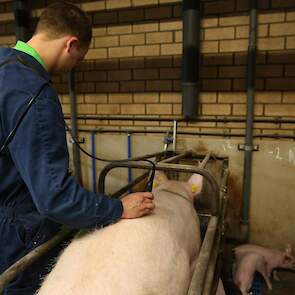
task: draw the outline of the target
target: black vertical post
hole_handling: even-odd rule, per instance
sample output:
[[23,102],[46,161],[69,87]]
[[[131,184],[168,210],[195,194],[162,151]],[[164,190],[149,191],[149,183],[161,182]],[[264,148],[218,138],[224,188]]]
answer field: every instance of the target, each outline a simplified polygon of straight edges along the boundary
[[25,42],[29,40],[30,34],[30,11],[28,5],[28,1],[26,0],[15,0],[13,4],[14,13],[15,21],[15,28],[16,40],[20,40]]
[[[75,86],[75,69],[72,69],[69,74],[68,78],[69,82],[69,95],[70,99],[71,117],[71,131],[73,136],[79,141],[78,137],[77,118],[77,104]],[[81,170],[80,161],[80,157],[79,150],[75,143],[73,143],[72,150],[73,154],[73,158],[75,177],[78,183],[82,184]]]
[[249,208],[251,188],[252,159],[253,145],[253,130],[254,108],[255,89],[256,67],[256,48],[257,26],[257,0],[250,0],[250,30],[248,52],[247,84],[247,96],[246,127],[246,131],[244,149],[244,164],[243,183],[243,187],[242,198],[243,196],[242,222],[243,230],[245,235],[245,239],[248,240],[249,236]]
[[199,101],[199,70],[200,48],[200,0],[183,0],[183,57],[182,80],[182,114],[185,119],[195,119],[197,116]]

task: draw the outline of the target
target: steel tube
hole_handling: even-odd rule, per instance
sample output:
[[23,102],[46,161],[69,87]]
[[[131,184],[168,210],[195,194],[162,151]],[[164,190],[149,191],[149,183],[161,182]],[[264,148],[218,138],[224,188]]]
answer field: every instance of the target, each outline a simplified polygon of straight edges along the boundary
[[208,153],[207,153],[205,157],[202,161],[198,167],[202,169],[206,168],[205,167],[212,155],[211,156],[211,152],[210,152]]
[[95,144],[95,132],[91,131],[91,153],[93,158],[91,159],[92,161],[92,186],[93,192],[96,192],[96,161],[94,157],[95,157],[95,149],[96,151]]
[[253,135],[254,103],[255,89],[256,67],[256,49],[257,27],[257,0],[250,0],[250,31],[248,53],[248,66],[247,89],[247,113],[245,142],[244,159],[243,184],[242,193],[242,225],[244,228],[245,240],[248,241],[249,229],[249,203],[251,191],[252,158],[253,144]]
[[[163,117],[141,116],[112,116],[90,115],[79,115],[76,119],[87,120],[110,120],[117,121],[115,120],[126,121],[143,121],[172,122],[177,119],[177,122],[183,122],[187,120],[179,117],[169,117],[161,118]],[[247,119],[239,117],[218,117],[212,116],[210,117],[199,117],[195,119],[190,120],[190,123],[206,122],[229,123],[245,123]],[[254,123],[270,123],[279,124],[283,123],[288,124],[295,124],[295,119],[283,119],[280,117],[275,117],[273,118],[254,118]],[[65,114],[64,119],[71,119],[71,116]]]
[[[131,133],[128,133],[127,136],[127,153],[128,159],[131,159]],[[128,183],[131,183],[132,181],[132,173],[131,168],[128,168]]]
[[111,195],[111,197],[115,198],[119,198],[121,196],[135,185],[139,183],[143,180],[148,177],[149,173],[150,172],[145,172],[144,174],[138,177],[134,180]]
[[216,271],[217,262],[220,244],[220,235],[216,235],[216,239],[214,242],[214,246],[211,253],[206,274],[204,285],[204,289],[203,290],[202,295],[208,295],[215,294],[216,292],[216,290],[212,290],[217,286],[213,286],[214,279]]
[[[167,130],[147,130],[143,129],[141,130],[137,129],[131,130],[133,129],[119,129],[121,130],[115,129],[98,129],[93,130],[97,133],[124,133],[128,132],[136,134],[136,133],[149,134],[162,134],[167,132]],[[245,137],[245,134],[234,133],[202,132],[192,132],[180,131],[179,130],[178,135],[183,135],[204,136],[225,137]],[[264,138],[283,139],[295,139],[295,135],[279,134],[257,134],[252,136],[255,138]],[[84,132],[89,132],[89,129],[80,128],[79,131]]]
[[[217,215],[219,207],[220,207],[219,202],[219,188],[217,183],[213,176],[206,170],[190,165],[172,164],[164,163],[158,162],[160,163],[156,163],[156,170],[173,171],[193,173],[197,173],[205,177],[209,182],[212,187],[215,197],[215,203],[213,207],[213,215]],[[143,169],[149,169],[152,167],[149,163],[141,161],[131,161],[127,162],[121,162],[111,163],[104,167],[101,172],[99,178],[99,192],[103,194],[105,193],[105,178],[107,174],[111,170],[115,168],[123,167],[127,167]]]
[[174,120],[173,123],[173,150],[175,153],[176,149],[176,145],[177,133],[177,120]]
[[190,150],[188,151],[187,151],[178,155],[165,159],[159,162],[162,163],[173,163],[177,162],[177,161],[192,155],[192,151]]
[[202,244],[198,259],[196,265],[192,278],[188,293],[188,295],[201,295],[202,293],[205,281],[205,278],[210,258],[217,229],[218,222],[218,218],[215,216],[211,216],[208,224],[204,240]]

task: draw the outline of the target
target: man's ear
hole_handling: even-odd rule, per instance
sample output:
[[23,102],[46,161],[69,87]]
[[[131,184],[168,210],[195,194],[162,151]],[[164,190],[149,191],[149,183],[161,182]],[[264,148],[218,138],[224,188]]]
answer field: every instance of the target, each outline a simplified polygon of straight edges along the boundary
[[199,194],[202,190],[203,184],[203,176],[199,174],[193,174],[189,179],[187,182],[189,189],[190,193],[195,196],[195,195]]
[[74,48],[72,47],[76,46],[78,49],[79,42],[78,38],[74,36],[69,36],[71,37],[67,37],[66,44],[66,49],[69,54],[70,52],[70,50]]
[[155,188],[161,185],[165,182],[169,180],[168,179],[166,175],[163,171],[156,170],[155,173],[155,175],[153,183],[153,187]]

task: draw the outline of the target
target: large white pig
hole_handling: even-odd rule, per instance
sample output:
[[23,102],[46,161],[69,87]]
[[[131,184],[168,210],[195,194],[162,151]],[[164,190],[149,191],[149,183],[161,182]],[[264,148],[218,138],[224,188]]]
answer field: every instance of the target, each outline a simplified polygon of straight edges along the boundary
[[168,180],[165,174],[161,172],[157,172],[155,177],[154,200],[156,207],[152,214],[136,219],[123,219],[116,223],[76,238],[65,250],[59,258],[55,267],[45,280],[38,294],[43,295],[135,295],[181,295],[187,293],[195,263],[199,253],[200,243],[200,233],[198,217],[193,206],[193,199],[201,191],[203,177],[195,174],[186,182]]

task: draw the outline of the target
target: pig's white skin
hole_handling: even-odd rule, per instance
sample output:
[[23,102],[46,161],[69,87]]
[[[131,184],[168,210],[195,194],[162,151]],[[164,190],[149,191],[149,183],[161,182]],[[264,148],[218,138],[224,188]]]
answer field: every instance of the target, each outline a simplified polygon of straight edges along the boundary
[[216,295],[226,295],[226,293],[225,293],[222,281],[219,279],[218,285],[216,293]]
[[[68,246],[60,257],[55,267],[45,280],[38,294],[43,295],[79,295],[83,294],[92,295],[156,295],[181,295],[187,293],[195,263],[198,256],[200,244],[200,234],[198,218],[192,204],[192,199],[187,192],[189,188],[186,182],[167,181],[154,191],[154,200],[156,207],[152,214],[136,219],[124,219],[107,227],[76,239]],[[161,190],[166,189],[181,194],[183,197]]]
[[[275,268],[280,268],[291,269],[295,270],[295,259],[291,254],[291,249],[290,245],[287,245],[286,251],[282,251],[274,249],[264,247],[257,245],[250,244],[246,244],[236,247],[234,250],[236,255],[239,254],[243,254],[247,253],[252,252],[259,254],[263,256],[266,262],[267,272],[267,276],[270,277],[272,272]],[[279,280],[278,279],[277,275],[275,273],[275,279]]]
[[262,275],[266,282],[269,289],[273,289],[272,288],[271,284],[267,275],[266,262],[263,256],[254,252],[247,253],[236,253],[236,262],[235,269],[233,277],[234,278],[234,282],[240,289],[243,295],[248,295],[254,278],[255,272],[258,271]]

